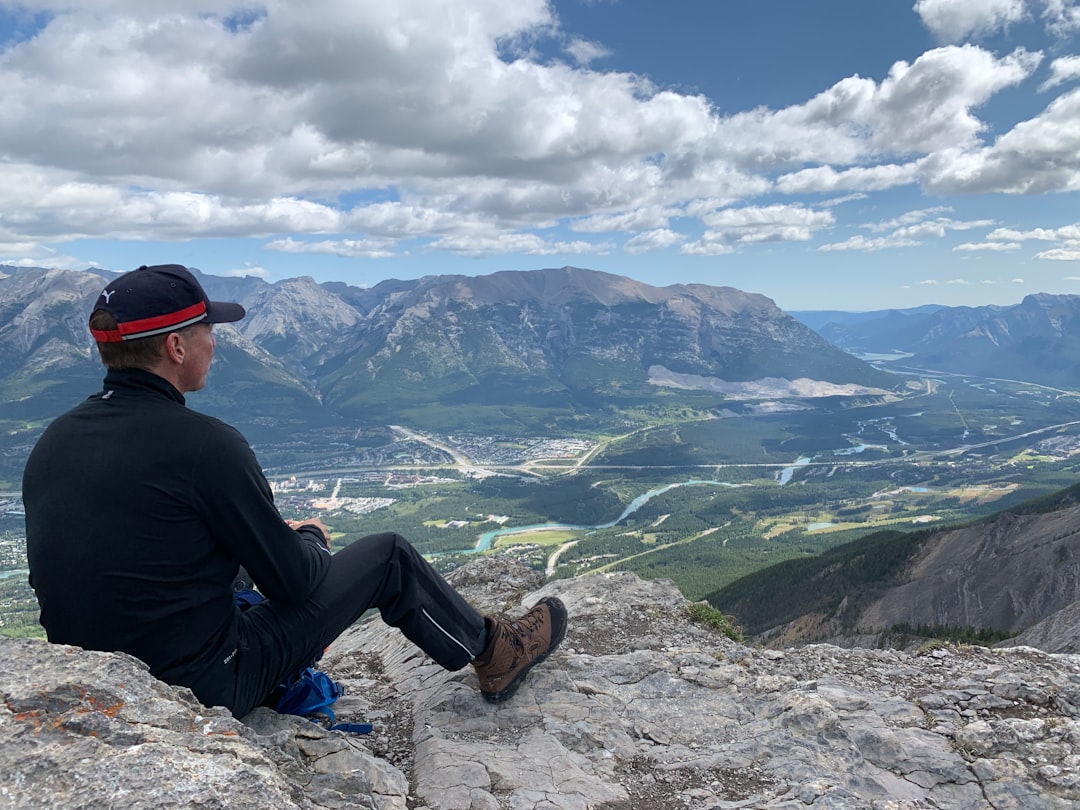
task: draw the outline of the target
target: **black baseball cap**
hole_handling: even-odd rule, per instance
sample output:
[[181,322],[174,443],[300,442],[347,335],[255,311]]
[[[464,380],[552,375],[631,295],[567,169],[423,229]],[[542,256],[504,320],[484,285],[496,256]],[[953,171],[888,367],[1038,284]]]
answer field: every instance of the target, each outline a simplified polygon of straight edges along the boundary
[[118,328],[111,330],[90,329],[97,342],[117,342],[148,337],[176,330],[197,323],[222,323],[238,321],[246,315],[245,308],[236,303],[210,301],[205,291],[192,273],[181,265],[144,266],[120,276],[106,286],[98,297],[93,311],[103,310],[114,316]]

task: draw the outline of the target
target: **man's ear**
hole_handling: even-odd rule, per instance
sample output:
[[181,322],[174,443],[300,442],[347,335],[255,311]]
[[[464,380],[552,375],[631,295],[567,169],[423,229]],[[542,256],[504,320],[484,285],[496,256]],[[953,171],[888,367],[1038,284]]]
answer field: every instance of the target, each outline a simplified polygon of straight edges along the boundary
[[166,334],[163,346],[164,354],[165,358],[179,365],[183,365],[185,352],[182,336],[177,332],[170,332]]

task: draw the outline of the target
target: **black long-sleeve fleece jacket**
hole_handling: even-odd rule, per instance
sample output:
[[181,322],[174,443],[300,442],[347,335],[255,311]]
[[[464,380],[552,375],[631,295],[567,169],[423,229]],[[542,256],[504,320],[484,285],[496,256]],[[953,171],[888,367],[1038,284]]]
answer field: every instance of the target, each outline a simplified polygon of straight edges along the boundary
[[331,560],[316,527],[288,528],[274,505],[272,492],[250,447],[239,432],[218,419],[187,409],[183,395],[164,379],[143,370],[108,371],[103,390],[52,422],[32,451],[24,472],[23,486],[30,579],[41,607],[41,621],[51,641],[106,651],[125,651],[146,662],[155,676],[170,683],[216,691],[237,648],[238,614],[231,585],[242,564],[267,598],[299,604],[322,582]]

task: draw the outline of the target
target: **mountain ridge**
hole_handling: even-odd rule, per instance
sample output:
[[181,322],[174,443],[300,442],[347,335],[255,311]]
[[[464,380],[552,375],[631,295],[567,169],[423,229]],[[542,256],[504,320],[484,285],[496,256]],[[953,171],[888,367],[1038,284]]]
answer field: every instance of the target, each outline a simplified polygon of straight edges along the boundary
[[[240,422],[275,417],[266,403],[297,400],[297,391],[306,391],[305,406],[291,408],[291,417],[302,418],[306,408],[316,421],[339,418],[445,423],[455,405],[480,409],[496,421],[536,425],[671,398],[651,381],[651,367],[727,380],[814,377],[833,383],[885,387],[896,380],[831,345],[764,297],[729,288],[692,285],[653,287],[618,275],[565,266],[531,271],[503,271],[485,276],[431,276],[412,281],[387,280],[365,290],[338,283],[320,284],[305,276],[269,283],[257,278],[220,278],[196,271],[211,297],[238,300],[250,313],[243,321],[217,329],[224,349],[211,372],[211,388],[228,379],[224,392],[246,391],[245,400],[230,412],[224,396],[209,394],[205,400],[215,414]],[[63,382],[63,369],[78,367],[80,381],[93,374],[95,361],[84,318],[109,273],[0,267],[0,347],[7,345],[11,401],[33,400],[39,392]],[[719,401],[706,387],[696,395],[702,404]],[[60,333],[45,335],[45,323],[63,325]],[[39,409],[47,417],[59,411],[52,403]],[[460,424],[477,421],[474,415],[457,417]],[[49,313],[31,321],[33,312]]]
[[885,310],[855,314],[833,313],[834,317],[823,317],[817,313],[798,313],[799,317],[836,346],[855,353],[899,353],[907,356],[884,361],[885,367],[910,367],[1004,379],[1014,379],[1054,386],[1072,387],[1080,376],[1080,296],[1038,293],[1025,296],[1019,304],[972,307],[923,307],[907,310]]

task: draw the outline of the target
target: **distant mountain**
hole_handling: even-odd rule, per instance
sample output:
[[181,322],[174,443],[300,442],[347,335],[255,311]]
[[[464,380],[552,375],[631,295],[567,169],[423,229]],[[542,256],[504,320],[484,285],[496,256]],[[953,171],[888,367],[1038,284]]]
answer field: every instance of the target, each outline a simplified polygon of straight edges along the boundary
[[732,381],[756,380],[765,377],[808,378],[842,384],[891,387],[896,381],[833,347],[775,306],[770,299],[729,288],[683,285],[657,288],[614,275],[570,267],[523,272],[502,272],[480,277],[446,276],[424,279],[409,290],[392,288],[350,335],[344,350],[324,363],[320,381],[328,404],[344,413],[392,413],[421,404],[460,405],[495,408],[524,405],[570,412],[653,401],[671,392],[657,384],[669,373]]
[[[218,354],[207,390],[191,395],[192,405],[238,422],[290,424],[367,420],[446,428],[541,427],[582,414],[682,400],[705,406],[721,401],[714,382],[767,378],[804,379],[865,388],[891,388],[896,379],[836,348],[764,297],[724,287],[681,285],[657,288],[615,275],[570,267],[479,276],[435,276],[412,281],[389,280],[367,289],[299,277],[271,284],[257,278],[222,278],[199,273],[210,297],[241,301],[249,312],[241,323],[218,326]],[[85,325],[87,314],[108,273],[0,267],[0,344],[7,397],[0,418],[24,413],[47,419],[91,391],[102,374]]]
[[89,274],[39,268],[14,268],[0,266],[0,418],[34,419],[53,415],[88,394],[101,375],[92,358],[92,342],[86,323],[89,309],[102,287],[102,278]]
[[930,315],[946,307],[939,305],[925,305],[916,308],[850,312],[851,311],[830,310],[789,311],[791,315],[816,331],[820,332],[825,328],[840,330],[850,326],[858,327],[867,326],[877,331],[878,322],[891,319],[915,321],[921,316]]
[[888,310],[864,313],[794,313],[800,320],[838,347],[854,353],[903,353],[911,355],[895,362],[906,366],[991,377],[1022,380],[1049,385],[1076,388],[1080,379],[1080,296],[1035,294],[1012,306],[956,307],[924,307],[908,310]]

